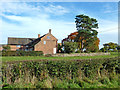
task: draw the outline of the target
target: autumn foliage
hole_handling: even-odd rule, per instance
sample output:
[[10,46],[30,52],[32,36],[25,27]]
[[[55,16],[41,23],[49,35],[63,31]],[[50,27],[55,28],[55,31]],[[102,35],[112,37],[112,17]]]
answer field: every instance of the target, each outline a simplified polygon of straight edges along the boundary
[[[70,36],[69,34],[67,38],[63,39],[63,41],[61,42],[68,41],[74,42],[78,34],[78,32],[74,32],[70,34]],[[94,51],[95,48],[98,48],[99,50],[99,43],[100,41],[98,37],[94,42],[93,44],[95,45],[90,47],[90,46],[85,47],[88,48],[92,51]],[[83,39],[83,42],[86,43],[86,41],[84,37],[79,37],[79,40]],[[80,49],[81,47],[81,42],[78,42],[79,46],[78,48]]]

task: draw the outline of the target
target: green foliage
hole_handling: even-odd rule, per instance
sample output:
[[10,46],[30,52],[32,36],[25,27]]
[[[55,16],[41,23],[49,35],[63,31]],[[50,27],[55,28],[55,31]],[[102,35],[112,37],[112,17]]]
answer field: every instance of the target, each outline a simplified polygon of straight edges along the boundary
[[96,19],[92,18],[88,17],[90,16],[82,15],[77,15],[75,19],[76,19],[75,24],[76,22],[76,28],[77,26],[78,30],[84,29],[88,28],[86,29],[98,28],[98,24]]
[[[70,61],[65,61],[61,60],[57,61],[50,61],[50,60],[38,62],[34,61],[35,62],[18,62],[9,64],[4,64],[2,67],[2,71],[3,77],[2,75],[2,80],[4,87],[12,88],[14,87],[18,88],[19,87],[25,87],[48,88],[95,88],[99,87],[100,88],[119,87],[120,84],[118,83],[119,81],[117,76],[120,75],[120,73],[118,70],[120,62],[118,62],[117,58],[113,58],[111,59],[102,59],[88,60],[78,61],[80,60]],[[32,83],[31,84],[29,87],[28,83]],[[57,80],[55,79],[56,77],[57,79]],[[102,71],[104,70],[105,72]],[[26,82],[26,86],[25,84]]]
[[43,55],[43,52],[41,51],[2,51],[2,56],[39,56]]
[[102,48],[98,51],[103,52],[107,51],[104,49],[106,48]]
[[[73,57],[77,60],[70,60],[68,59],[72,57],[68,57],[65,60],[62,56],[61,60],[51,61],[53,60],[44,60],[37,62],[39,61],[25,61],[21,62],[21,61],[6,63],[8,64],[2,64],[2,77],[3,87],[6,88],[60,88],[58,87],[65,88],[116,88],[120,86],[120,79],[119,81],[120,75],[120,63],[118,60],[118,58],[103,58],[84,60],[78,60],[81,58],[85,58],[83,57],[78,57],[80,58]],[[47,58],[56,59],[61,57],[59,57],[44,57],[44,59],[49,59]],[[113,55],[117,55],[117,53],[113,52],[110,53]],[[60,80],[56,80],[53,78],[56,78]],[[91,57],[86,56],[89,58]],[[38,59],[40,58],[39,56]],[[105,77],[105,81],[104,79]]]
[[89,52],[98,52],[99,50],[99,48],[93,43],[89,43],[87,44],[86,42],[86,51]]
[[68,88],[68,82],[62,81],[64,82],[57,83],[55,87],[56,88]]
[[63,46],[59,44],[58,43],[57,49],[57,53],[59,53],[60,50],[61,54],[63,52],[62,48]]
[[99,81],[103,84],[109,84],[110,83],[109,78],[105,77],[103,78]]
[[52,87],[52,82],[48,79],[44,80],[40,82],[39,82],[36,84],[36,88],[52,88],[53,86]]
[[74,51],[78,48],[78,44],[75,42],[64,42],[64,52],[67,53],[71,53],[76,52]]
[[102,52],[117,52],[118,49],[119,51],[119,45],[115,43],[111,42],[103,44],[104,47],[100,49]]
[[82,15],[77,15],[75,19],[76,19],[75,24],[76,22],[76,27],[78,31],[78,34],[75,40],[76,42],[80,42],[81,44],[80,43],[81,47],[80,45],[81,49],[80,47],[82,53],[84,48],[85,49],[91,52],[95,52],[99,50],[98,49],[97,47],[94,48],[95,45],[93,44],[95,41],[96,38],[97,40],[97,35],[98,33],[95,29],[94,31],[94,27],[96,30],[98,28],[98,24],[96,19],[92,18],[88,17],[90,16]]
[[80,53],[82,51],[78,50],[74,53]]
[[70,83],[68,86],[68,88],[81,88],[78,84],[74,83]]
[[11,49],[9,45],[5,45],[7,46],[3,46],[3,51],[10,51],[10,49]]

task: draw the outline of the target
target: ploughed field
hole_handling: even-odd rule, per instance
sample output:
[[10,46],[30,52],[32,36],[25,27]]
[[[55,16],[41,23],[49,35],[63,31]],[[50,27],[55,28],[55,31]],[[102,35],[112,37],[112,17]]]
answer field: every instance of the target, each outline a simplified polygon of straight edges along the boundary
[[90,56],[70,57],[47,57],[43,56],[39,57],[32,56],[18,57],[2,57],[3,64],[2,65],[2,87],[5,88],[120,88],[120,62],[118,59],[118,53],[111,53],[111,55],[97,56]]

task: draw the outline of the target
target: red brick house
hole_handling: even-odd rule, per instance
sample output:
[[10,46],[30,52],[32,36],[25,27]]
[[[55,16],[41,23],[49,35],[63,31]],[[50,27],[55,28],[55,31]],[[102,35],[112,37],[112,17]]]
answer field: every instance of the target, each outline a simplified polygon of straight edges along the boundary
[[40,36],[40,34],[38,34],[38,38],[16,38],[8,37],[8,45],[10,45],[12,51],[20,50],[31,51],[43,51],[44,54],[56,54],[57,48],[57,43],[58,39],[57,39],[51,34],[51,30],[50,28],[48,33],[43,35],[44,36]]

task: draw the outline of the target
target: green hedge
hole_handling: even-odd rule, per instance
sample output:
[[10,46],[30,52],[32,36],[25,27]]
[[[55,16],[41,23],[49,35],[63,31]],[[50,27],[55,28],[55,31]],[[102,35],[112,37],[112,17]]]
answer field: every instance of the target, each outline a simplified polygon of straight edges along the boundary
[[[50,80],[49,82],[45,81],[47,83],[53,82],[55,81],[54,78],[62,80],[62,81],[65,80],[70,83],[76,83],[80,85],[82,87],[86,87],[88,84],[86,86],[81,80],[87,83],[88,82],[89,84],[94,82],[91,81],[94,80],[95,82],[94,81],[95,84],[97,79],[98,83],[102,82],[101,84],[107,82],[103,79],[106,77],[110,79],[108,80],[112,80],[111,78],[117,77],[118,74],[120,74],[120,62],[118,62],[117,58],[113,58],[115,59],[109,59],[105,60],[101,59],[89,60],[78,61],[80,60],[70,61],[69,60],[63,61],[64,60],[53,61],[47,60],[39,62],[34,61],[32,62],[26,61],[28,62],[18,62],[9,64],[9,63],[3,65],[2,68],[2,80],[3,84],[7,84],[6,83],[10,84],[14,84],[18,82],[19,84],[19,82],[23,83],[22,81],[30,83],[34,83],[35,87],[38,83],[38,82],[42,82],[49,79]],[[56,85],[57,88],[58,86],[62,88],[61,85]],[[58,84],[60,83],[58,80]],[[79,78],[80,82],[78,80]],[[118,81],[117,81],[115,82],[120,82]],[[61,84],[63,85],[64,84],[66,83]],[[40,85],[39,85],[40,87],[42,86]],[[98,86],[100,85],[99,83]],[[117,85],[118,87],[118,84]]]
[[2,56],[39,56],[43,55],[43,52],[41,51],[2,51]]

